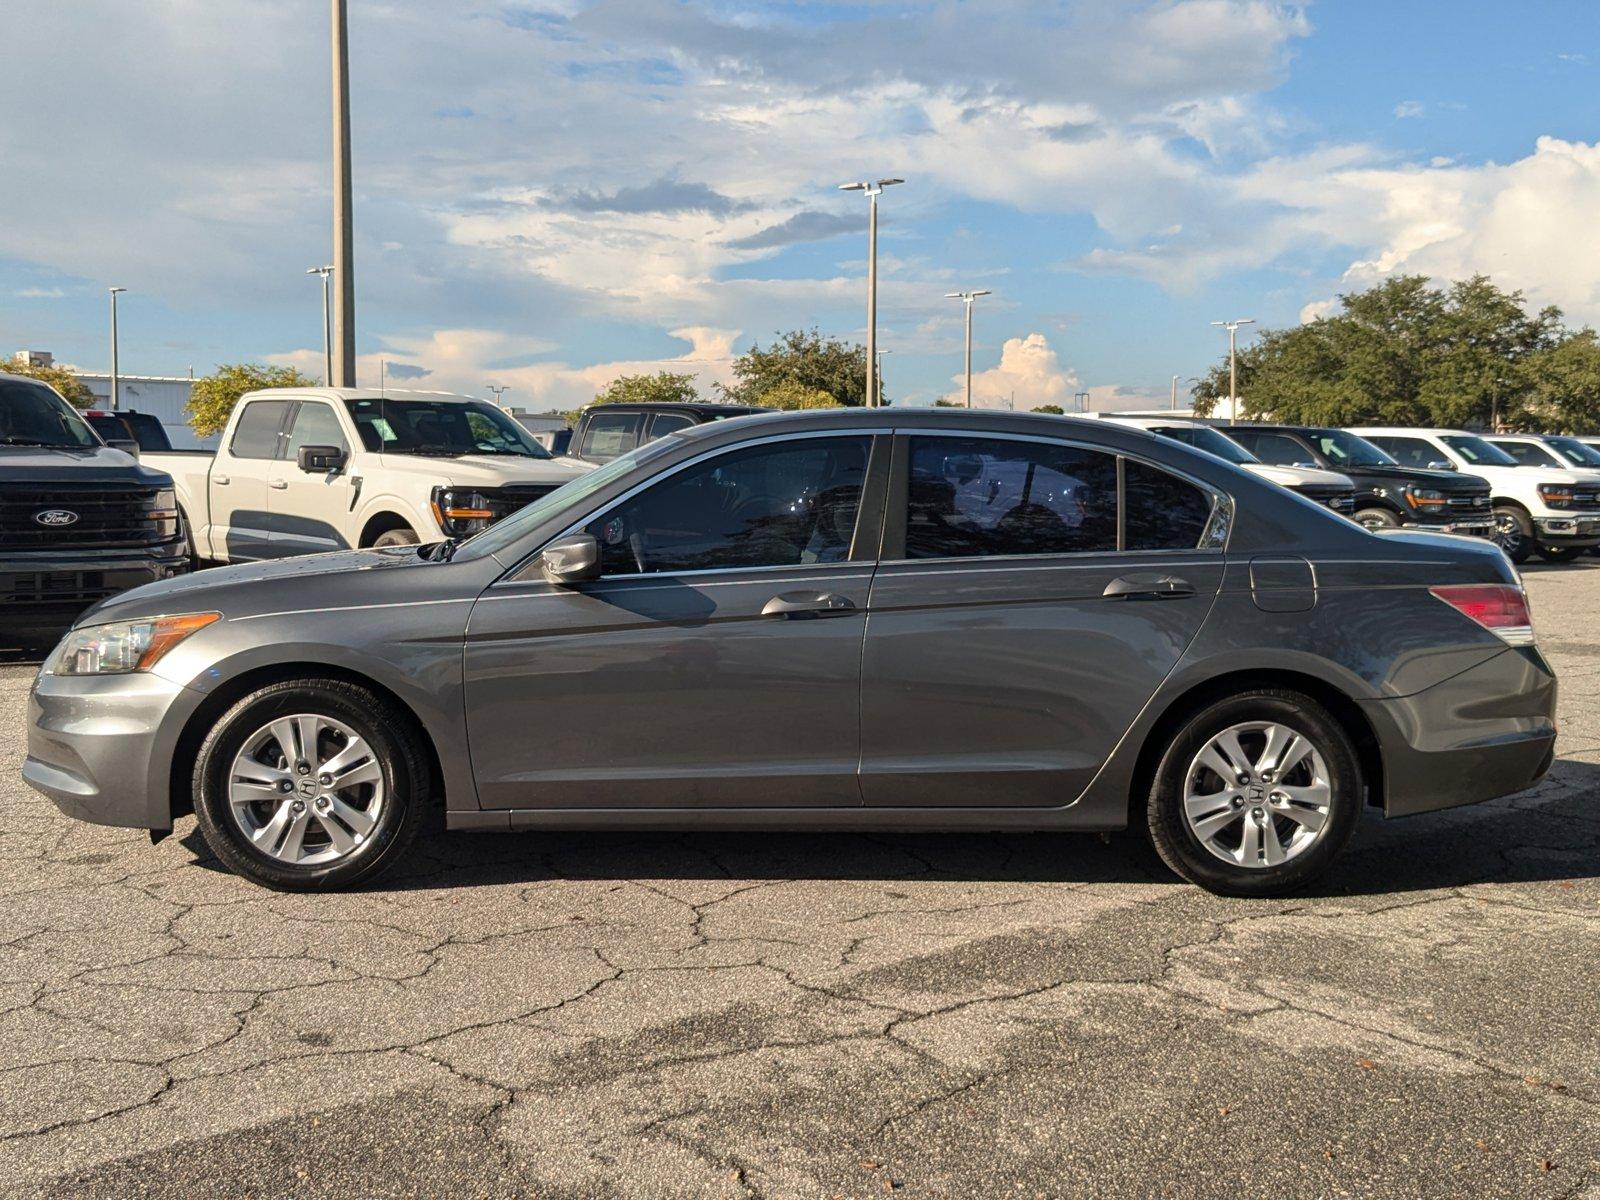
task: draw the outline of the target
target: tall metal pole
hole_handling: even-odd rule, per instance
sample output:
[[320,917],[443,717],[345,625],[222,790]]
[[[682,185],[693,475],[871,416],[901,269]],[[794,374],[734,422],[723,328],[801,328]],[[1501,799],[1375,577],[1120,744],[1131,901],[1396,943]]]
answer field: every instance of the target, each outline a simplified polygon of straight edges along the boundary
[[117,295],[127,289],[114,286],[108,289],[110,300],[110,330],[111,352],[110,385],[110,409],[117,410],[119,406],[119,355],[118,310]]
[[961,299],[965,306],[965,405],[968,409],[972,408],[972,338],[973,304],[978,297],[992,294],[989,289],[945,294],[947,298]]
[[867,406],[877,406],[880,397],[877,376],[876,331],[877,283],[877,241],[878,197],[885,187],[905,182],[898,178],[886,178],[873,181],[863,181],[839,185],[839,190],[862,191],[869,197],[868,285],[865,402]]
[[1230,407],[1230,422],[1238,422],[1238,401],[1236,351],[1236,337],[1238,329],[1243,326],[1255,323],[1255,319],[1246,318],[1211,322],[1213,326],[1225,328],[1229,336],[1229,361],[1230,383],[1229,393]]
[[330,314],[329,277],[334,269],[331,265],[309,268],[306,274],[316,274],[320,276],[322,303],[322,325],[324,368],[324,386],[334,386],[332,359],[332,339],[330,323]]
[[1178,391],[1179,375],[1173,375],[1171,382],[1171,389],[1170,410],[1177,411],[1178,403],[1177,397]]
[[331,0],[334,201],[333,222],[333,256],[334,279],[332,384],[353,389],[356,385],[355,319],[353,263],[353,231],[348,64],[347,0]]

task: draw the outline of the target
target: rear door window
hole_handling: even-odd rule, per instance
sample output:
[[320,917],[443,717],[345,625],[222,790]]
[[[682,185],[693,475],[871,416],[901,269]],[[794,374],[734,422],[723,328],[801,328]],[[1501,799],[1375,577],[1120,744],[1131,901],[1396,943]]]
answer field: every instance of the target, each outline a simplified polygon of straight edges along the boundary
[[239,417],[228,449],[234,457],[252,459],[272,459],[280,457],[282,436],[280,431],[291,402],[275,400],[256,400],[248,403]]
[[683,429],[689,428],[696,424],[695,420],[686,414],[678,413],[659,413],[652,417],[648,437],[653,440]]
[[1214,501],[1205,491],[1191,483],[1160,469],[1129,458],[1125,463],[1124,492],[1124,526],[1123,549],[1128,551],[1195,550],[1207,532]]

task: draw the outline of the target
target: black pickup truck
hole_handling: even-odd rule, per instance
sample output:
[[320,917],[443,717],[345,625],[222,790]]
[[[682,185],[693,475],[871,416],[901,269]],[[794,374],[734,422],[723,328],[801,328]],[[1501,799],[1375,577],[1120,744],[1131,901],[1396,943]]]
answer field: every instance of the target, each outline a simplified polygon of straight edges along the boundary
[[1226,426],[1225,433],[1265,462],[1277,465],[1318,467],[1339,472],[1351,478],[1357,490],[1354,519],[1370,529],[1406,527],[1491,538],[1495,530],[1489,482],[1476,476],[1402,466],[1378,446],[1348,431],[1326,427],[1241,424]]
[[569,455],[599,465],[609,461],[641,445],[681,429],[730,417],[769,412],[774,410],[743,405],[715,403],[623,402],[591,405],[580,412],[566,451]]
[[81,416],[48,385],[25,377],[0,374],[0,641],[28,642],[64,628],[85,608],[103,598],[134,586],[187,572],[190,561],[169,475],[143,466],[127,453],[108,447]]

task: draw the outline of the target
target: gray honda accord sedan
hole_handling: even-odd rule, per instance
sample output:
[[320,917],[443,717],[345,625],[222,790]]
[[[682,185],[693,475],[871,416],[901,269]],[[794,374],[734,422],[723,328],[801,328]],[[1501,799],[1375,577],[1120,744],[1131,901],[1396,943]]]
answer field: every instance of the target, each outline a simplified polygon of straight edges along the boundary
[[1328,868],[1367,806],[1392,818],[1490,799],[1534,784],[1552,762],[1556,680],[1535,644],[1526,598],[1504,554],[1487,542],[1418,533],[1378,535],[1213,456],[1130,427],[1041,415],[881,409],[745,416],[676,433],[605,465],[466,540],[247,563],[137,588],[89,611],[44,663],[31,694],[26,780],[74,818],[165,833],[191,809],[209,845],[235,871],[271,888],[318,891],[370,879],[402,857],[434,805],[452,830],[769,828],[1104,831],[1143,825],[1174,871],[1216,892],[1262,896],[1296,888]]

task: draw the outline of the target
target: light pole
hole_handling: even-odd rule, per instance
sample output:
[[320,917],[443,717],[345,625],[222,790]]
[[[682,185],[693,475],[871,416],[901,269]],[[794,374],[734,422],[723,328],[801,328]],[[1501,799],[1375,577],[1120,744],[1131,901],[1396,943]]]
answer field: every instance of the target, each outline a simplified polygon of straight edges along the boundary
[[110,302],[110,330],[111,352],[110,385],[110,409],[117,410],[119,406],[119,358],[118,307],[117,296],[128,289],[118,286],[108,287]]
[[509,389],[509,385],[491,385],[485,385],[486,390],[490,390],[495,396],[495,402],[498,407],[503,407],[501,400],[503,393]]
[[869,199],[868,295],[867,340],[866,351],[867,363],[866,400],[867,406],[877,406],[878,402],[876,337],[878,197],[884,188],[905,182],[899,178],[884,178],[873,181],[860,181],[839,185],[839,190],[863,191]]
[[1171,411],[1176,411],[1178,406],[1177,398],[1178,394],[1179,375],[1174,374],[1171,378],[1171,397],[1169,406]]
[[329,279],[334,270],[332,264],[307,269],[307,275],[319,275],[321,279],[322,309],[322,327],[325,386],[333,387],[333,375],[331,341]]
[[877,400],[881,406],[882,378],[882,359],[884,355],[892,353],[892,349],[877,349],[875,353],[877,370],[875,386],[877,390]]
[[960,299],[965,304],[965,407],[972,409],[972,332],[973,304],[977,297],[993,294],[987,289],[970,291],[947,293],[946,298]]
[[331,0],[332,106],[334,199],[333,230],[334,302],[333,308],[334,378],[330,382],[342,387],[356,387],[356,367],[353,277],[353,236],[347,18],[347,0]]
[[1230,422],[1238,422],[1238,401],[1236,355],[1236,340],[1238,328],[1255,323],[1255,319],[1234,319],[1227,321],[1215,321],[1210,323],[1214,326],[1224,328],[1228,331],[1229,339],[1230,390]]

